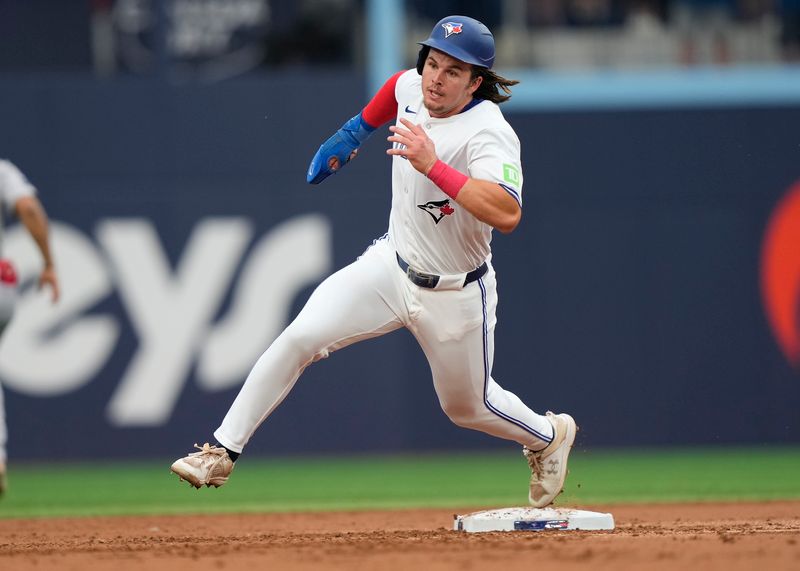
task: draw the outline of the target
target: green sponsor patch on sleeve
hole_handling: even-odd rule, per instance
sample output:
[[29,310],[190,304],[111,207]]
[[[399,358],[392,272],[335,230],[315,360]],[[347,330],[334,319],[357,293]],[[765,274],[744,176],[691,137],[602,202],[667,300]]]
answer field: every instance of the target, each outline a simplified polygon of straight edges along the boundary
[[507,183],[518,186],[520,182],[520,172],[518,168],[512,164],[504,163],[503,166],[503,178]]

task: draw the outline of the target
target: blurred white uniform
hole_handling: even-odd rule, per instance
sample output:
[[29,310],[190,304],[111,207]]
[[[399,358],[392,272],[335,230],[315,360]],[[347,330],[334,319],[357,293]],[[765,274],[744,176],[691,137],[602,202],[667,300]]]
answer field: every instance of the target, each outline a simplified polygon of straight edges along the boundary
[[[547,418],[532,411],[518,397],[500,387],[491,376],[497,296],[495,274],[491,264],[491,227],[475,218],[399,155],[392,158],[392,203],[388,234],[377,240],[359,259],[329,277],[315,290],[301,312],[258,361],[214,436],[219,444],[240,453],[256,429],[283,400],[307,365],[357,341],[376,337],[404,327],[416,337],[430,364],[435,389],[444,412],[458,425],[517,442],[534,450],[542,450],[553,440],[553,426]],[[496,182],[521,205],[522,181],[519,140],[495,102],[474,99],[461,113],[445,118],[432,118],[424,105],[420,77],[415,69],[402,74],[396,83],[397,124],[402,117],[422,126],[435,145],[438,157],[455,169],[474,178]],[[420,286],[425,277],[412,281],[409,270],[428,274],[429,282]],[[363,374],[380,375],[382,366],[364,367]],[[319,439],[325,439],[324,427],[320,427]]]
[[[3,259],[3,239],[5,215],[9,213],[14,214],[17,200],[26,196],[34,196],[36,191],[17,167],[7,160],[0,159],[0,343],[2,334],[12,317],[17,295],[17,283],[13,268],[8,261]],[[4,464],[7,459],[6,443],[7,439],[7,430],[2,390],[0,386],[0,464]]]

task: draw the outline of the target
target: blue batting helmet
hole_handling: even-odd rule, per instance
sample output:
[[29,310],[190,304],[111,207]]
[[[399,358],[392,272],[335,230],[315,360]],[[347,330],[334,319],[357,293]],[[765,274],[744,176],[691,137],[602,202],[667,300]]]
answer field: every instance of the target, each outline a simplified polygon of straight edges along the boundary
[[463,62],[488,69],[492,68],[495,57],[495,47],[493,35],[485,25],[475,19],[465,16],[453,15],[440,20],[434,27],[428,39],[419,43],[422,47],[420,51],[416,70],[421,74],[424,63],[430,48],[434,48]]

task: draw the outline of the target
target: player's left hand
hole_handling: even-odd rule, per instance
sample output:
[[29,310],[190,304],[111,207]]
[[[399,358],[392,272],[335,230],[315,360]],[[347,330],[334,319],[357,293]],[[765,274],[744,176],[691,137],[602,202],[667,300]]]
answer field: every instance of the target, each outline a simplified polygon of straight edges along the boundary
[[57,274],[53,266],[46,266],[40,274],[38,285],[40,289],[46,285],[50,286],[52,303],[56,303],[60,296],[60,292]]
[[[341,166],[338,157],[332,156],[328,162],[328,168],[333,172],[337,171]],[[358,149],[354,149],[350,154],[346,162],[350,162],[352,160],[356,157],[358,153]]]
[[401,123],[407,128],[395,126],[388,127],[395,134],[387,138],[388,142],[397,143],[404,148],[393,148],[387,149],[387,154],[406,157],[415,169],[426,176],[438,159],[434,143],[427,135],[422,127],[411,122],[404,118],[400,118]]

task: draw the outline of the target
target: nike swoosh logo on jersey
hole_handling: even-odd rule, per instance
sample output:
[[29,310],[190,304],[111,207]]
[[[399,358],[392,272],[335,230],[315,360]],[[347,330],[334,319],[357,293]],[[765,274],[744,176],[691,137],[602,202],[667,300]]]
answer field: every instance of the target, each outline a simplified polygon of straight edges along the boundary
[[414,114],[418,113],[414,110],[411,110],[408,105],[405,108],[405,112],[407,113]]

